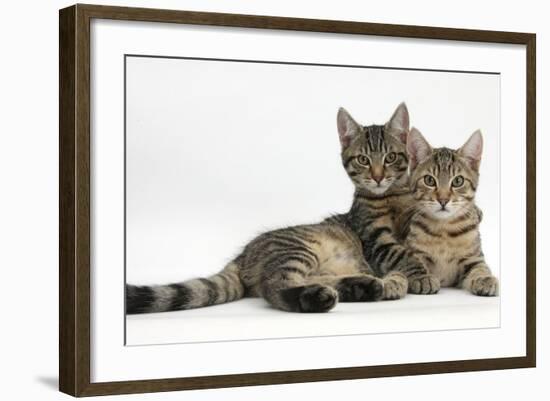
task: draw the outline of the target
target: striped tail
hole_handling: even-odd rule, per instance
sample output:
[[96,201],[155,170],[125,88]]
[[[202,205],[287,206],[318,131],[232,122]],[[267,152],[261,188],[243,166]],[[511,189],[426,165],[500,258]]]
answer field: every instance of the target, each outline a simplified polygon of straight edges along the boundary
[[238,273],[238,266],[235,262],[231,262],[220,272],[208,278],[198,278],[175,284],[150,286],[138,286],[126,284],[126,310],[127,314],[149,313],[190,309],[229,302],[243,298],[245,290]]

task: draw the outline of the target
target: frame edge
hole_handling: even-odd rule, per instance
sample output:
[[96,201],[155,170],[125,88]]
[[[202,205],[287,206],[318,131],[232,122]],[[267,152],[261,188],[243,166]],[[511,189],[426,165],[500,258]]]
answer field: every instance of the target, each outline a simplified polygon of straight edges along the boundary
[[90,47],[89,26],[89,17],[79,4],[59,10],[59,152],[59,273],[59,391],[74,396],[82,396],[90,385],[90,209],[90,102],[89,51]]
[[264,385],[273,385],[348,380],[360,380],[385,377],[431,375],[445,373],[463,373],[476,371],[503,370],[532,367],[528,357],[513,357],[505,358],[432,362],[397,365],[386,365],[362,367],[337,368],[291,371],[265,372],[240,374],[144,380],[92,383],[79,395],[86,396],[93,396],[123,394],[136,394],[141,393],[228,388]]
[[357,21],[349,21],[290,17],[248,14],[224,13],[136,7],[84,4],[78,2],[77,7],[85,12],[92,18],[106,18],[116,20],[156,22],[248,28],[334,33],[371,35],[378,36],[389,36],[407,38],[465,41],[481,41],[499,43],[526,44],[532,34],[528,33],[474,29],[376,23]]
[[527,163],[526,180],[527,184],[526,203],[527,208],[526,229],[526,292],[527,296],[526,305],[526,349],[527,359],[530,367],[536,367],[536,339],[537,335],[536,308],[536,34],[529,34],[526,44],[526,111],[527,115],[526,128],[526,145],[527,152],[526,159]]
[[[536,236],[536,162],[535,158],[536,92],[536,34],[430,27],[378,24],[359,22],[196,12],[77,4],[59,11],[59,223],[59,390],[73,396],[88,396],[231,387],[371,378],[536,367],[536,268],[535,264]],[[90,90],[90,40],[89,23],[91,18],[98,18],[222,26],[327,32],[417,38],[524,44],[527,49],[527,227],[527,307],[526,325],[527,335],[526,356],[522,357],[459,361],[447,361],[413,364],[275,372],[120,382],[91,383],[90,378],[90,126],[89,102]]]
[[59,390],[70,395],[76,395],[76,362],[75,357],[77,352],[76,341],[76,291],[74,280],[76,271],[75,260],[75,139],[76,131],[75,127],[76,81],[75,66],[76,34],[75,29],[76,5],[59,10]]

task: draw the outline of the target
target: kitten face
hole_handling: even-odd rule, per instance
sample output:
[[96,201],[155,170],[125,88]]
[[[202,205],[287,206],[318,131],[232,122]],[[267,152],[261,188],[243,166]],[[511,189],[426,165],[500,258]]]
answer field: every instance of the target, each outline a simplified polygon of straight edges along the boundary
[[362,126],[356,123],[344,109],[340,109],[338,116],[338,127],[342,149],[342,159],[345,169],[356,188],[374,195],[382,195],[393,186],[402,185],[407,181],[407,167],[408,161],[405,144],[409,123],[408,111],[405,105],[401,103],[388,123],[381,125]]
[[482,139],[480,133],[476,131],[463,147],[457,150],[442,148],[432,149],[427,142],[417,130],[413,128],[410,133],[407,148],[410,156],[411,186],[414,196],[423,211],[428,215],[437,219],[447,219],[468,211],[473,204],[479,176],[478,170],[481,157]]

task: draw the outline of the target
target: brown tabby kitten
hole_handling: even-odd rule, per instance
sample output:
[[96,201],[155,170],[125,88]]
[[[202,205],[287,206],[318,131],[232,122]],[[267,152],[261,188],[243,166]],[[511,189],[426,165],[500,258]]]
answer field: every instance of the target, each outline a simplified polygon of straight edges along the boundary
[[[264,233],[247,244],[242,252],[219,273],[207,278],[198,278],[175,284],[151,286],[126,285],[126,313],[142,313],[189,309],[228,302],[247,296],[262,296],[274,307],[284,311],[301,312],[328,312],[339,302],[358,302],[400,298],[407,293],[407,279],[399,272],[391,272],[383,280],[376,277],[363,256],[363,245],[349,223],[350,216],[344,214],[331,217],[318,224],[302,225],[284,228]],[[350,149],[371,147],[369,137],[365,135],[352,136],[351,131],[343,130],[342,118],[348,114],[342,109],[338,115],[338,126],[342,148],[342,156],[345,167],[356,188],[356,194],[369,193],[372,180],[350,166],[357,161],[349,160]],[[398,168],[392,177],[380,178],[374,191],[381,196],[386,190],[406,184],[406,168],[402,168],[403,158],[406,167],[406,160],[403,143],[399,142],[400,148]],[[409,129],[408,111],[402,103],[386,126],[393,135],[403,141]],[[389,136],[387,141],[398,141]],[[354,224],[355,229],[361,226]]]
[[428,270],[412,251],[399,241],[396,222],[400,216],[408,212],[415,205],[408,183],[408,159],[406,149],[407,136],[409,124],[408,113],[403,113],[398,109],[388,124],[363,127],[356,122],[345,110],[341,109],[338,118],[339,131],[343,149],[342,154],[346,170],[356,185],[356,191],[353,204],[347,216],[350,225],[362,242],[364,256],[378,276],[384,276],[390,272],[401,272],[408,278],[408,292],[423,294],[437,291],[438,287],[433,284]]
[[485,296],[495,296],[498,292],[498,279],[492,275],[485,261],[481,247],[479,228],[481,214],[474,201],[479,175],[479,168],[482,151],[482,137],[480,131],[476,131],[460,149],[456,150],[441,148],[432,149],[419,131],[413,128],[409,135],[407,149],[410,160],[411,189],[417,206],[413,212],[403,220],[402,234],[406,246],[414,250],[417,256],[430,271],[429,280],[430,292],[436,292],[440,285],[444,287],[454,286],[463,288],[476,295]]

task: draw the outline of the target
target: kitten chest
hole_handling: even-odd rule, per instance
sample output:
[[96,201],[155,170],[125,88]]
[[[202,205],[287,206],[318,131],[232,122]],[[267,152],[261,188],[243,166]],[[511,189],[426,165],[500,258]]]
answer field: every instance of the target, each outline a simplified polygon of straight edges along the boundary
[[440,280],[442,287],[447,287],[456,285],[458,281],[462,267],[460,263],[466,257],[472,254],[479,246],[479,238],[478,231],[474,230],[460,235],[455,235],[455,232],[446,230],[444,226],[440,227],[432,227],[433,230],[429,234],[418,228],[412,228],[406,244],[410,247],[428,256],[424,259],[427,269]]

